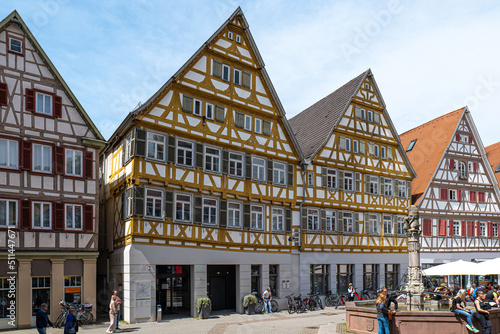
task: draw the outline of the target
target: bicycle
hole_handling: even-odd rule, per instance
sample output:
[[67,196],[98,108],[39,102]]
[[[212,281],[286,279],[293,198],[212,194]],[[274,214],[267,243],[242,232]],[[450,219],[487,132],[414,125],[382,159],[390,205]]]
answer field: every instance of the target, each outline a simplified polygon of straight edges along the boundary
[[[265,308],[264,301],[261,299],[263,298],[257,298],[257,303],[255,307],[255,311],[256,313],[260,313],[264,312]],[[274,314],[274,312],[279,312],[279,306],[276,300],[271,300],[271,310]]]
[[94,316],[92,312],[92,304],[86,304],[80,305],[82,304],[76,304],[75,307],[77,320],[80,324],[85,325],[91,324],[94,320]]
[[297,312],[297,306],[293,299],[293,293],[289,295],[284,298],[287,298],[288,312],[290,314]]
[[339,297],[340,296],[338,292],[332,293],[331,290],[328,290],[326,294],[325,301],[326,308],[327,307],[332,307],[336,305]]
[[313,296],[314,294],[309,293],[311,294],[308,294],[309,297],[304,298],[304,303],[307,309],[307,310],[314,311],[316,307],[315,302],[313,298]]
[[314,293],[313,295],[313,299],[316,306],[317,307],[318,307],[323,310],[324,310],[325,306],[324,306],[318,293]]
[[296,305],[296,311],[297,313],[301,312],[305,312],[306,310],[306,306],[303,301],[302,299],[302,295],[300,293],[299,296],[295,297],[294,298]]
[[337,310],[340,305],[345,306],[345,301],[347,300],[347,296],[340,294],[339,293],[339,297],[337,299],[335,306],[335,307]]
[[54,321],[54,326],[58,328],[62,327],[65,323],[67,315],[69,312],[69,304],[62,300],[60,300],[61,310],[61,311],[57,317],[55,323]]

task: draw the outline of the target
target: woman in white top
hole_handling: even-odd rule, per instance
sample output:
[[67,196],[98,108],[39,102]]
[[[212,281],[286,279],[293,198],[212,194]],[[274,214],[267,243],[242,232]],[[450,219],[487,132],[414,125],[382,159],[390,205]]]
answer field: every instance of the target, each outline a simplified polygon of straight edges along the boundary
[[106,332],[109,333],[115,333],[116,331],[115,329],[117,312],[116,295],[113,295],[110,302],[109,307],[110,326],[108,328]]

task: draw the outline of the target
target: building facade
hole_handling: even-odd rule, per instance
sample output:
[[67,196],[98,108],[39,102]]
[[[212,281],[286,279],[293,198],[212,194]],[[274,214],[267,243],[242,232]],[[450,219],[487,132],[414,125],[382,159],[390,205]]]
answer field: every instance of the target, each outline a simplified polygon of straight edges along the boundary
[[[35,323],[35,315],[42,303],[49,303],[49,316],[54,320],[60,311],[59,300],[96,304],[95,280],[97,252],[98,200],[98,150],[106,144],[101,135],[17,12],[15,11],[0,23],[0,249],[0,329],[32,327]],[[9,291],[15,281],[16,293],[13,299]],[[15,312],[8,309],[14,300]],[[15,320],[9,317],[14,313]]]
[[353,283],[358,289],[376,290],[384,285],[392,289],[400,286],[408,265],[406,238],[403,228],[403,219],[410,204],[410,184],[415,175],[402,147],[372,73],[368,70],[291,119],[290,123],[304,156],[305,169],[299,183],[297,204],[301,209],[302,242],[300,246],[300,292],[304,294],[313,291],[324,293],[328,290],[346,291],[349,283]]
[[500,245],[498,230],[500,221],[499,210],[499,194],[498,185],[478,132],[475,126],[469,110],[465,107],[444,115],[402,134],[401,140],[406,149],[407,154],[419,177],[414,180],[412,186],[412,201],[419,209],[422,228],[422,244],[421,261],[424,268],[432,265],[461,259],[467,261],[481,261],[485,259],[497,257]]

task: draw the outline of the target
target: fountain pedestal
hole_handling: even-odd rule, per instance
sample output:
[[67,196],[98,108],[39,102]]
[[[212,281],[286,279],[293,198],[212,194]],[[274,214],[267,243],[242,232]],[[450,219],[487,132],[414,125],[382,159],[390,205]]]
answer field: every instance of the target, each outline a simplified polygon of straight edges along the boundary
[[423,310],[424,300],[423,296],[424,288],[422,281],[422,274],[420,262],[420,241],[421,231],[419,221],[418,207],[412,205],[408,208],[409,214],[405,219],[404,223],[404,227],[408,240],[409,263],[408,272],[408,282],[406,287],[409,300],[407,301],[409,311],[414,310]]

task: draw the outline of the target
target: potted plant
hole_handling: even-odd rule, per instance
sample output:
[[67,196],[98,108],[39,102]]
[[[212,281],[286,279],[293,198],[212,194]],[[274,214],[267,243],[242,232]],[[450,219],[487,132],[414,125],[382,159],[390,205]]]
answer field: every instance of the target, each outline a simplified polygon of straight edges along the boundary
[[255,307],[257,303],[257,298],[256,296],[252,294],[249,294],[244,296],[242,304],[247,314],[255,314]]
[[196,303],[196,310],[199,318],[203,319],[207,319],[210,318],[211,308],[211,300],[208,298],[199,298]]

